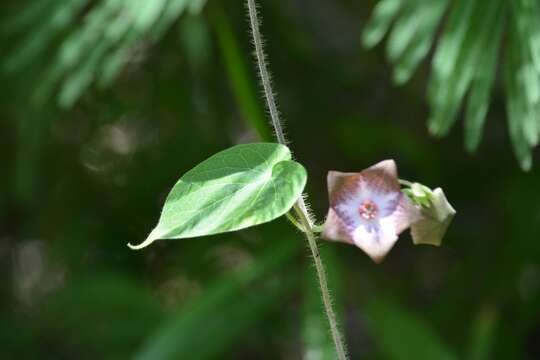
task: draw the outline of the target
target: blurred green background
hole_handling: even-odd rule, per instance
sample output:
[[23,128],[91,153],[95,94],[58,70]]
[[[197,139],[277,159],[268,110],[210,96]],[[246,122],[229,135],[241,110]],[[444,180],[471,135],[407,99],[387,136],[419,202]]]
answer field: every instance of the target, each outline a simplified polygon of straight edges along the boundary
[[[125,244],[140,242],[155,225],[166,194],[183,173],[216,152],[234,144],[259,140],[271,136],[255,74],[243,1],[159,0],[8,0],[1,3],[0,191],[0,359],[333,359],[333,354],[305,239],[283,219],[237,233],[174,241],[160,241],[140,252],[130,251]],[[307,188],[315,215],[322,220],[328,206],[325,179],[327,170],[358,171],[388,157],[397,160],[401,177],[433,187],[441,186],[458,212],[441,248],[414,245],[405,233],[382,265],[377,266],[356,247],[332,243],[320,244],[351,359],[538,359],[540,334],[540,173],[534,161],[530,172],[523,172],[515,158],[509,137],[503,74],[496,75],[483,139],[475,156],[465,151],[460,122],[443,140],[430,136],[425,123],[430,113],[426,97],[431,61],[423,61],[409,82],[396,87],[383,45],[369,51],[362,48],[362,32],[377,1],[261,1],[266,48],[291,147],[310,175]],[[501,49],[509,49],[507,36],[502,36]],[[412,15],[420,24],[423,15]]]

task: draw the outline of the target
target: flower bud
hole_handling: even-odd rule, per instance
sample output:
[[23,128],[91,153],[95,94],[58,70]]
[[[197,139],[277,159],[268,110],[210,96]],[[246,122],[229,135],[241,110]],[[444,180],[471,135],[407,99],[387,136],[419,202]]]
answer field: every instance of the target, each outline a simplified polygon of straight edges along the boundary
[[455,209],[450,204],[441,188],[437,188],[433,191],[426,187],[417,183],[413,183],[410,189],[405,189],[404,192],[408,195],[419,210],[421,215],[421,219],[411,225],[411,233],[414,244],[430,244],[436,246],[440,246],[448,227],[456,213]]

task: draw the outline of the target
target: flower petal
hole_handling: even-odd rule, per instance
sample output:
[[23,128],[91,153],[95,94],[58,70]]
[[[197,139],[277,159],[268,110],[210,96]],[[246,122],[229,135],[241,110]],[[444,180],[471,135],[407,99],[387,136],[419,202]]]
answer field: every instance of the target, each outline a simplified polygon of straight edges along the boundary
[[396,222],[396,230],[398,235],[405,230],[410,227],[415,223],[422,219],[422,215],[420,211],[412,202],[408,197],[401,193],[401,196],[396,210],[393,214]]
[[330,198],[336,195],[334,194],[339,191],[345,181],[346,178],[354,176],[360,173],[343,172],[335,171],[329,171],[327,175],[327,184]]
[[361,249],[366,253],[377,263],[381,262],[394,245],[398,238],[395,221],[392,217],[385,217],[378,221],[375,226],[360,226],[353,232],[353,238],[355,245]]
[[387,159],[389,160],[384,160],[372,166],[365,170],[364,171],[376,170],[384,173],[390,177],[395,178],[397,183],[397,167],[395,161],[391,159]]
[[354,242],[352,238],[352,234],[347,231],[347,227],[343,222],[337,215],[333,209],[330,209],[323,228],[321,235],[322,238],[328,240],[344,242],[349,244],[354,245]]

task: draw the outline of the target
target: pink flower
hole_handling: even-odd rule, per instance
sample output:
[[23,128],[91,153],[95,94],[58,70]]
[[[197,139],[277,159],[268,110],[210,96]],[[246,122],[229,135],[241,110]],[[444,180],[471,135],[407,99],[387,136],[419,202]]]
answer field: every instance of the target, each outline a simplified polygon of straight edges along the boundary
[[322,237],[329,240],[340,241],[355,245],[363,250],[376,262],[380,262],[393,246],[397,240],[399,234],[419,219],[420,215],[418,211],[407,197],[402,193],[398,182],[396,165],[393,160],[385,160],[359,173],[343,173],[331,170],[328,174],[328,183],[330,202],[330,207],[326,221],[323,228]]

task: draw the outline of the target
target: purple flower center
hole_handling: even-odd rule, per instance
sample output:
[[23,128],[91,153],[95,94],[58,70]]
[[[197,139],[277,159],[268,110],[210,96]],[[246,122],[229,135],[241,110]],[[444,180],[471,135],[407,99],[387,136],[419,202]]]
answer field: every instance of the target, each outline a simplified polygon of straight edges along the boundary
[[376,204],[371,200],[365,200],[360,206],[358,210],[361,217],[366,220],[372,220],[376,217],[378,212],[378,208]]

